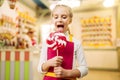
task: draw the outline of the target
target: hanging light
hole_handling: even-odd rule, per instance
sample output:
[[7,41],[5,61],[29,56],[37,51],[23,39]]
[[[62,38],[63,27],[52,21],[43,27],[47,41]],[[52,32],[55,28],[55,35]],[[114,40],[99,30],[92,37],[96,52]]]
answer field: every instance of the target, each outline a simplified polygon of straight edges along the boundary
[[80,5],[80,0],[60,0],[55,3],[51,5],[50,6],[51,11],[55,6],[55,5],[59,4],[63,4],[68,6],[72,8],[79,7]]
[[114,4],[114,0],[105,0],[103,3],[104,6],[107,7],[112,7]]
[[59,1],[60,4],[64,4],[70,6],[68,7],[74,8],[80,6],[80,0],[63,0]]

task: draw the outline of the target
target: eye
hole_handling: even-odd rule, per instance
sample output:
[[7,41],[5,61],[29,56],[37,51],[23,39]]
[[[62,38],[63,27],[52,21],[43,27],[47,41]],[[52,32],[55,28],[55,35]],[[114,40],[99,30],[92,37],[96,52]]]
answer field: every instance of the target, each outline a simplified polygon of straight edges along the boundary
[[62,18],[65,19],[68,17],[65,15],[63,15]]
[[54,19],[57,19],[58,17],[59,16],[54,16]]

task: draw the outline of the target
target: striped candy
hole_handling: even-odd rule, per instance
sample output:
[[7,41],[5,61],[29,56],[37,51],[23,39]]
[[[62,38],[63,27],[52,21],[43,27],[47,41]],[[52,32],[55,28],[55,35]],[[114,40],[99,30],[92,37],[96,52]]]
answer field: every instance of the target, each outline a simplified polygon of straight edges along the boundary
[[30,57],[31,55],[30,51],[27,50],[23,51],[25,50],[21,51],[23,50],[19,51],[20,50],[16,51],[18,50],[13,51],[15,50],[12,51],[8,50],[3,50],[1,51],[0,52],[0,80],[33,80],[33,76],[32,65],[32,61]]
[[67,43],[67,40],[64,34],[60,32],[53,32],[52,34],[51,32],[46,41],[48,45],[48,47],[52,48],[54,50],[61,49],[65,47]]

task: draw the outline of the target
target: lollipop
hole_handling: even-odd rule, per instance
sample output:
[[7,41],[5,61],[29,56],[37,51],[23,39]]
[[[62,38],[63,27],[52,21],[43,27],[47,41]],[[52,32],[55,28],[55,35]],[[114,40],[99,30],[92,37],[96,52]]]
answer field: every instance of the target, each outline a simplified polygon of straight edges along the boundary
[[67,40],[64,34],[60,32],[53,32],[55,33],[50,33],[50,34],[46,41],[48,45],[48,47],[54,50],[57,50],[57,56],[58,54],[58,50],[59,50],[65,47],[67,43]]

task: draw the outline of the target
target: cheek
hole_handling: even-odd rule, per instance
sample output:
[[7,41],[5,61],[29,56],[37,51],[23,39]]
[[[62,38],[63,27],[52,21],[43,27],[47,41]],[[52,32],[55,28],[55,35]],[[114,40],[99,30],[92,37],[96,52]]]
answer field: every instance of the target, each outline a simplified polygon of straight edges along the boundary
[[65,23],[70,24],[71,23],[71,19],[69,19],[65,21],[67,22]]
[[53,20],[50,22],[54,24],[56,22]]
[[53,23],[55,23],[56,21],[53,17],[51,21]]
[[56,21],[52,20],[51,23],[55,26],[56,25]]

